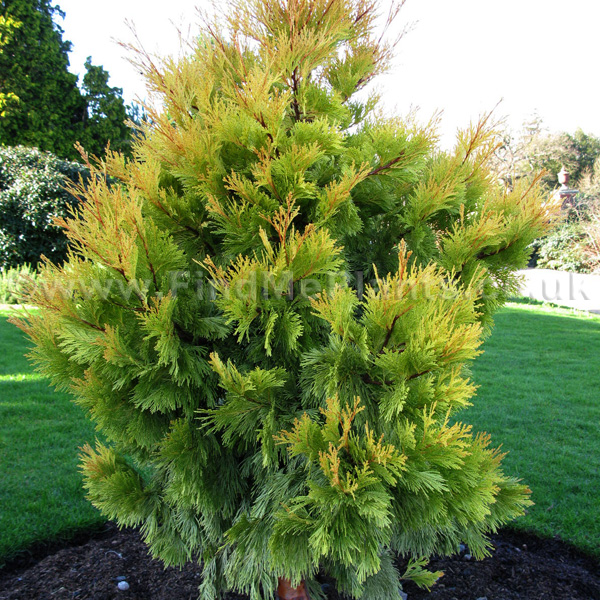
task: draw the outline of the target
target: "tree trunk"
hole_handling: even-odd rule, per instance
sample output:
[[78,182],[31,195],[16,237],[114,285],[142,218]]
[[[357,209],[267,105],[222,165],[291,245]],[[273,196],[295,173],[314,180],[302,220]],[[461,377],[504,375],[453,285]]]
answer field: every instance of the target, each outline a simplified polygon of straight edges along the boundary
[[279,578],[279,584],[277,590],[277,596],[279,600],[310,600],[310,598],[303,582],[301,582],[299,586],[295,588],[291,587],[290,580],[283,578]]

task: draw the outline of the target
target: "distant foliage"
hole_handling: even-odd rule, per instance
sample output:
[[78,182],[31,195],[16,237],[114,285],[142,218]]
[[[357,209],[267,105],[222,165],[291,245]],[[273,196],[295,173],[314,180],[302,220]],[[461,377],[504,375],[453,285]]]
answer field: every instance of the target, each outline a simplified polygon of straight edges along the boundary
[[547,236],[534,242],[534,263],[536,267],[587,273],[597,270],[600,260],[600,228],[598,224],[600,201],[600,139],[579,129],[573,133],[550,133],[544,128],[540,119],[536,117],[531,122],[525,123],[519,134],[505,133],[503,142],[496,152],[492,164],[494,173],[510,189],[520,181],[528,181],[541,171],[545,172],[541,182],[548,196],[554,194],[559,186],[557,174],[564,167],[570,175],[568,186],[579,191],[574,201],[563,207],[563,223]]
[[49,0],[1,0],[0,5],[0,143],[10,146],[23,145],[49,151],[64,159],[79,160],[75,142],[81,142],[91,154],[103,154],[108,143],[116,150],[129,154],[131,143],[131,133],[125,121],[136,118],[136,111],[124,103],[121,89],[108,86],[109,74],[100,66],[93,65],[89,57],[86,63],[86,72],[81,83],[82,89],[78,88],[78,76],[68,71],[71,42],[62,39],[63,31],[56,21],[65,14]]
[[3,30],[0,48],[0,88],[4,95],[0,125],[0,143],[13,146],[22,145],[43,148],[63,157],[76,158],[73,142],[81,133],[86,109],[85,102],[77,86],[77,76],[68,71],[70,43],[62,39],[62,30],[53,20],[62,14],[59,8],[52,6],[51,0],[3,0],[0,4],[0,15],[7,26]]
[[64,188],[68,181],[78,181],[80,175],[86,177],[87,169],[79,164],[59,159],[50,153],[23,147],[9,148],[0,146],[0,268],[4,269],[30,263],[35,269],[42,254],[54,262],[61,263],[65,259],[67,250],[67,240],[61,229],[52,223],[55,218],[67,216],[69,208],[75,204],[77,200]]
[[587,271],[595,273],[600,273],[600,199],[596,199],[588,204],[587,219],[582,223],[582,227],[584,235],[583,249],[587,262]]
[[83,78],[82,87],[83,94],[87,107],[87,112],[84,122],[83,134],[80,141],[88,153],[95,155],[103,155],[109,142],[111,149],[122,152],[128,155],[131,147],[132,135],[131,128],[126,124],[130,120],[136,120],[133,109],[125,105],[122,97],[123,89],[109,86],[109,73],[101,66],[93,65],[89,56],[85,64],[86,72]]
[[600,273],[600,197],[592,194],[579,193],[572,206],[563,208],[564,219],[561,225],[544,238],[537,240],[533,244],[537,267],[584,273]]
[[589,272],[589,266],[584,247],[585,236],[578,221],[569,221],[564,223],[548,236],[534,242],[537,260],[535,267],[574,272]]
[[600,168],[600,138],[586,133],[579,129],[573,133],[551,133],[544,127],[540,117],[535,117],[532,121],[524,124],[522,129],[519,133],[506,132],[502,143],[496,152],[492,164],[495,172],[510,188],[519,180],[534,177],[541,171],[546,171],[542,181],[549,193],[559,186],[557,176],[563,166],[570,174],[570,186],[587,193],[600,191],[598,172]]

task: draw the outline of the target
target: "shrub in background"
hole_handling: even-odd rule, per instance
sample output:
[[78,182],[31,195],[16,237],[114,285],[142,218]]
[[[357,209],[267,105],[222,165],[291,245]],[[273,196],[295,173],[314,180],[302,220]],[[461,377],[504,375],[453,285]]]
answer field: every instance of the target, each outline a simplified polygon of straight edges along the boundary
[[547,236],[536,240],[533,245],[536,259],[535,266],[539,268],[585,273],[589,272],[589,261],[584,249],[585,235],[582,222],[578,219],[565,221]]
[[546,236],[535,241],[532,245],[534,251],[535,267],[583,273],[597,273],[600,269],[600,200],[597,196],[584,193],[579,193],[572,205],[564,207],[562,221],[557,227]]
[[[207,24],[190,56],[158,66],[142,55],[151,87],[163,97],[164,109],[152,111],[132,161],[112,152],[95,168],[77,217],[63,223],[73,247],[66,267],[43,266],[44,286],[32,289],[29,301],[42,309],[19,323],[35,342],[34,359],[58,387],[71,391],[109,441],[85,448],[82,467],[90,500],[120,525],[138,526],[152,553],[168,564],[202,562],[201,598],[213,600],[229,589],[248,593],[253,600],[271,598],[277,587],[282,597],[321,598],[318,573],[330,574],[345,595],[371,600],[397,600],[402,577],[430,586],[438,576],[423,569],[431,553],[454,554],[463,541],[478,558],[488,553],[487,534],[521,513],[529,503],[527,487],[502,472],[502,454],[491,446],[489,437],[451,420],[475,395],[468,368],[498,307],[515,286],[514,271],[527,263],[529,243],[547,231],[556,211],[535,185],[517,185],[509,192],[496,186],[487,165],[496,141],[483,122],[460,135],[452,153],[437,152],[433,128],[373,115],[376,100],[355,95],[386,66],[390,51],[374,30],[375,6],[360,0],[260,0],[232,3],[225,23]],[[405,572],[396,570],[394,552],[411,559]],[[122,185],[108,186],[105,173],[118,178]]]
[[33,148],[0,146],[0,268],[5,269],[27,264],[36,269],[42,254],[58,265],[65,259],[67,252],[67,239],[62,229],[54,223],[54,219],[66,216],[78,201],[66,188],[67,184],[77,182],[80,176],[86,177],[87,169],[80,164],[59,159],[50,153]]
[[589,202],[585,221],[581,224],[585,237],[582,243],[584,254],[587,260],[588,271],[594,273],[600,273],[600,198],[598,197]]

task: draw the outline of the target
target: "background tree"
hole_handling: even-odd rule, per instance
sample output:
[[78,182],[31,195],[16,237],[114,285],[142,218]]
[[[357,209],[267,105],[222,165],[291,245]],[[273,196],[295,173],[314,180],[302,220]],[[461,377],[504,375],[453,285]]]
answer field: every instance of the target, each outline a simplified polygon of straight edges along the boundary
[[600,139],[579,129],[573,133],[551,133],[544,127],[540,118],[536,116],[530,121],[525,123],[519,133],[505,132],[503,143],[496,152],[492,162],[492,167],[497,176],[510,187],[520,180],[533,180],[541,170],[544,174],[541,180],[548,194],[554,193],[559,186],[557,176],[563,166],[570,174],[569,186],[580,191],[563,209],[562,223],[548,235],[535,241],[533,245],[534,255],[531,264],[538,267],[577,272],[592,272],[598,270],[600,263],[600,241],[598,223],[600,200]]
[[127,123],[134,115],[133,111],[126,106],[122,97],[123,89],[108,86],[109,74],[102,66],[96,66],[91,63],[91,57],[88,57],[85,64],[86,72],[83,78],[82,87],[83,97],[87,106],[87,115],[84,121],[84,132],[81,142],[87,151],[92,154],[99,155],[104,154],[108,140],[112,149],[129,153],[132,139],[131,130]]
[[80,156],[74,146],[76,142],[85,143],[93,153],[102,153],[109,141],[119,150],[129,153],[131,137],[124,121],[137,114],[123,104],[122,89],[108,86],[108,74],[102,67],[92,65],[90,59],[86,62],[86,74],[80,91],[77,76],[68,71],[71,43],[62,39],[63,31],[55,20],[65,14],[49,0],[2,0],[0,16],[0,110],[3,114],[0,124],[0,143],[9,146],[26,145],[50,151],[62,158],[79,160]]
[[[487,165],[497,143],[483,122],[462,133],[453,152],[438,152],[433,128],[375,115],[375,98],[361,99],[356,93],[387,66],[391,50],[375,29],[376,5],[362,0],[254,0],[231,3],[225,22],[207,22],[190,56],[158,66],[142,55],[151,87],[163,97],[163,108],[151,111],[132,161],[112,152],[94,168],[77,215],[63,222],[73,248],[63,269],[48,264],[41,274],[46,285],[32,288],[28,301],[41,308],[19,323],[35,342],[34,358],[57,386],[70,390],[106,436],[107,443],[85,448],[82,467],[89,497],[106,515],[124,525],[138,526],[152,553],[171,565],[198,559],[202,564],[201,598],[213,600],[231,588],[260,600],[291,587],[295,597],[323,598],[317,578],[322,571],[334,577],[340,591],[356,599],[398,600],[401,577],[430,586],[438,576],[423,569],[430,554],[456,552],[462,540],[478,558],[489,552],[488,533],[519,514],[529,504],[527,487],[502,472],[500,453],[485,436],[454,420],[476,392],[467,370],[497,309],[515,285],[514,270],[526,264],[530,242],[547,230],[556,210],[534,183],[516,184],[511,191],[497,186]],[[396,552],[408,561],[401,572],[393,561]],[[108,186],[106,173],[122,183]]]
[[2,0],[2,17],[14,24],[11,34],[0,50],[0,88],[4,94],[11,94],[11,100],[5,109],[5,115],[0,121],[0,143],[7,145],[21,145],[34,146],[51,151],[60,156],[75,158],[76,154],[73,144],[81,135],[86,106],[77,85],[77,76],[68,71],[70,43],[62,40],[62,30],[54,21],[55,17],[63,14],[58,7],[52,6],[51,0]]
[[[0,14],[0,56],[3,52],[3,47],[7,45],[13,37],[14,31],[22,24],[9,17]],[[14,93],[0,91],[0,118],[4,118],[7,114],[7,108],[18,99]]]
[[570,186],[578,189],[588,187],[585,183],[593,177],[595,165],[600,157],[600,138],[586,133],[579,129],[572,133],[551,133],[545,128],[541,119],[535,115],[530,121],[525,123],[519,133],[505,132],[503,144],[497,151],[495,156],[494,169],[509,185],[517,179],[537,176],[540,171],[546,172],[542,180],[549,192],[558,188],[557,175],[564,166],[570,175]]

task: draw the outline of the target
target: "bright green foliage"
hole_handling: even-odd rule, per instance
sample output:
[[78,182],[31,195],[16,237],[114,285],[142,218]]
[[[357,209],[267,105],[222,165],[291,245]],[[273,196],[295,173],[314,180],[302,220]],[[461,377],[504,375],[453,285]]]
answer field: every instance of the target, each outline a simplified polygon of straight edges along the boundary
[[50,151],[62,158],[77,160],[81,158],[75,146],[76,142],[83,143],[90,153],[103,154],[108,143],[116,150],[130,152],[130,131],[125,121],[136,114],[125,106],[120,89],[108,86],[108,73],[100,66],[93,66],[88,58],[81,91],[78,87],[78,77],[68,71],[71,43],[62,39],[62,30],[54,19],[65,14],[49,0],[1,0],[0,10],[0,143],[9,146],[26,145]]
[[37,279],[37,271],[29,266],[27,263],[18,267],[14,267],[0,270],[0,304],[8,304],[13,305],[21,303],[24,293],[23,288],[26,287],[29,281]]
[[[108,443],[85,448],[82,465],[89,497],[105,514],[123,524],[139,526],[151,552],[169,564],[203,561],[202,599],[213,600],[229,589],[247,592],[253,600],[271,598],[279,577],[306,581],[314,598],[321,597],[316,578],[320,570],[335,577],[339,589],[353,598],[398,600],[401,577],[430,586],[438,576],[423,569],[429,554],[455,552],[462,540],[478,558],[488,553],[487,534],[521,513],[528,502],[528,488],[502,473],[501,456],[486,436],[450,419],[475,395],[468,369],[496,310],[513,287],[515,270],[527,262],[529,243],[548,229],[558,207],[545,202],[536,184],[507,191],[497,186],[486,165],[495,148],[495,138],[481,123],[460,135],[453,153],[436,152],[433,129],[373,115],[375,99],[359,100],[355,93],[385,67],[390,49],[376,40],[374,7],[360,0],[256,1],[232,3],[228,22],[207,25],[190,57],[156,66],[146,56],[150,85],[163,96],[164,109],[151,113],[131,162],[112,152],[96,168],[87,189],[79,191],[87,201],[65,225],[73,253],[63,269],[48,264],[43,272],[44,285],[31,290],[30,300],[42,309],[20,324],[35,342],[34,358],[58,388],[70,390],[104,433]],[[411,559],[404,572],[398,572],[394,552]],[[109,187],[106,174],[123,182]]]
[[48,152],[42,152],[35,148],[17,147],[13,148],[0,146],[0,269],[4,270],[26,264],[36,267],[43,255],[54,262],[61,263],[67,256],[67,239],[62,229],[54,224],[54,219],[67,216],[70,209],[77,203],[77,199],[66,189],[68,183],[72,184],[90,175],[84,165],[60,159]]

